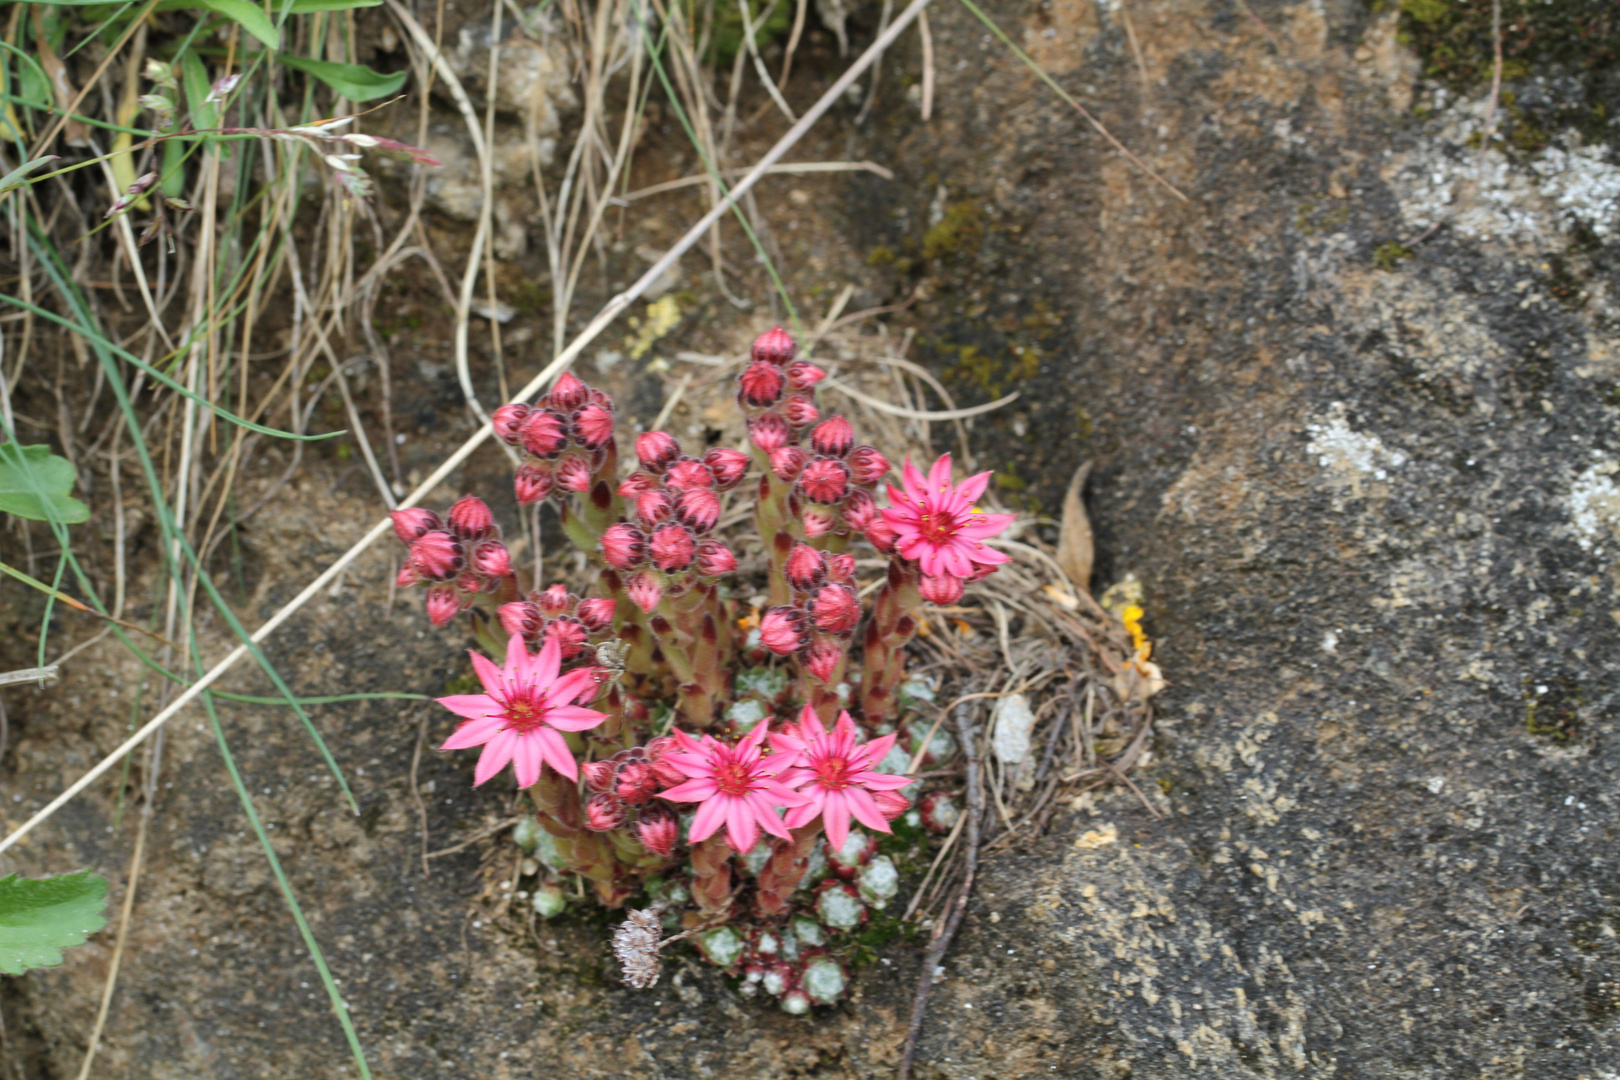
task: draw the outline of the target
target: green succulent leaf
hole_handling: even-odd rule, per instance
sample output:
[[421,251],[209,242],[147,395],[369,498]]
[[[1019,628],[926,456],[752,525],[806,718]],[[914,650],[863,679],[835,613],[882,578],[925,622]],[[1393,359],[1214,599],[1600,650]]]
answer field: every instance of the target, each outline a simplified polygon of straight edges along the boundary
[[62,962],[62,949],[82,944],[87,936],[101,929],[106,923],[103,911],[108,885],[105,879],[86,870],[43,879],[28,879],[12,874],[0,879],[0,974],[19,975],[31,968],[56,966]]
[[0,511],[37,521],[50,521],[54,517],[69,525],[89,520],[89,508],[69,494],[77,476],[70,462],[51,453],[46,445],[20,446],[14,443],[0,443]]
[[351,101],[364,102],[394,94],[402,87],[407,77],[406,71],[384,75],[365,66],[318,60],[286,54],[277,57],[278,63],[315,77]]

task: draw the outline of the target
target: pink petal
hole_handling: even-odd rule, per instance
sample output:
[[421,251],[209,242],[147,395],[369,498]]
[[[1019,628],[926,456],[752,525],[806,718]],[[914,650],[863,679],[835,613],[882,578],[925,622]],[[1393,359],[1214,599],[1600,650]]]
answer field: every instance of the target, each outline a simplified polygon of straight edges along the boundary
[[771,744],[778,754],[790,754],[796,757],[803,753],[806,748],[802,740],[785,734],[773,733],[770,737]]
[[812,803],[793,808],[788,811],[784,820],[785,825],[790,829],[798,829],[815,819],[821,812],[819,804]]
[[527,737],[520,737],[515,744],[513,762],[518,788],[526,788],[531,786],[539,780],[544,760],[543,745],[539,737],[532,735]]
[[728,797],[718,796],[703,803],[697,812],[689,831],[689,842],[694,844],[710,838],[726,821],[726,804]]
[[836,733],[853,737],[856,731],[852,717],[847,709],[841,711],[836,719],[834,729]]
[[745,754],[750,751],[757,753],[761,744],[769,732],[769,719],[756,725],[736,746],[734,750],[740,754]]
[[836,851],[841,851],[848,837],[850,814],[843,793],[834,793],[827,796],[823,804],[822,811],[823,825],[832,849]]
[[745,853],[753,847],[758,838],[758,826],[751,808],[745,798],[731,798],[726,800],[726,817],[727,839],[730,846],[739,853]]
[[537,686],[548,687],[557,680],[561,659],[560,648],[556,637],[547,636],[537,659],[532,664]]
[[1013,515],[1001,514],[973,514],[966,517],[959,526],[957,535],[968,539],[981,540],[997,536],[1012,524]]
[[572,781],[578,780],[578,771],[576,762],[564,739],[557,731],[542,726],[531,737],[540,745],[543,758],[560,774]]
[[504,672],[510,687],[533,685],[528,682],[529,666],[528,662],[529,658],[527,648],[520,635],[512,635],[509,639],[505,659]]
[[930,469],[928,480],[928,489],[931,494],[941,493],[950,490],[952,478],[951,455],[947,453],[939,458]]
[[849,778],[854,784],[858,784],[870,790],[897,790],[906,786],[913,782],[912,778],[902,775],[886,774],[873,771],[865,771],[852,774]]
[[544,719],[546,724],[564,731],[584,731],[598,726],[607,718],[607,714],[582,707],[566,706],[553,706],[545,712]]
[[845,788],[844,794],[850,809],[856,818],[864,825],[879,832],[888,833],[892,831],[886,820],[867,791],[858,787]]
[[504,723],[502,718],[485,716],[464,721],[441,746],[439,750],[458,750],[486,744],[501,730]]
[[501,704],[487,694],[476,695],[453,695],[437,699],[437,703],[464,718],[473,719],[481,718],[492,713],[498,713],[503,711]]
[[475,769],[474,783],[475,787],[483,784],[500,772],[512,759],[517,735],[509,730],[501,730],[485,745]]
[[668,756],[664,759],[677,767],[682,772],[691,777],[712,777],[714,770],[708,757],[695,754],[674,754]]
[[704,802],[707,806],[709,800],[713,800],[718,792],[718,786],[711,777],[697,777],[660,793],[660,797],[673,802]]
[[821,736],[827,734],[818,716],[811,706],[806,704],[802,711],[800,721],[801,729],[807,732],[809,737]]
[[595,690],[596,684],[593,668],[580,668],[567,673],[548,685],[543,692],[547,704],[556,705],[569,704],[579,698],[583,697],[586,690]]
[[759,783],[757,791],[768,794],[773,802],[777,805],[788,807],[800,805],[809,799],[805,794],[794,790],[775,780],[766,779]]
[[942,548],[940,552],[941,560],[945,568],[945,572],[955,577],[965,578],[971,575],[973,571],[973,563],[963,546],[959,543],[954,542]]
[[508,683],[500,668],[478,652],[469,652],[475,672],[486,691],[498,699],[503,699],[506,695]]
[[866,755],[867,760],[874,763],[880,762],[885,758],[897,739],[897,734],[892,733],[880,737],[869,742],[862,748]]
[[754,817],[765,831],[784,840],[792,840],[791,836],[772,806],[758,791],[750,793],[747,797],[753,808]]
[[974,475],[963,481],[956,490],[957,494],[961,499],[970,504],[977,501],[985,490],[992,475],[988,470]]
[[903,464],[902,473],[902,478],[905,494],[915,501],[921,502],[925,497],[928,491],[928,485],[922,474],[907,456]]

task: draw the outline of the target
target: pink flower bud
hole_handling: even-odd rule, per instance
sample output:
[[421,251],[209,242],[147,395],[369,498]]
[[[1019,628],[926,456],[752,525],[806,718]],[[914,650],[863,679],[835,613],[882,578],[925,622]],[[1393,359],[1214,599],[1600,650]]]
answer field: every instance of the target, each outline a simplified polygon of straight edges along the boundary
[[675,514],[677,519],[699,534],[709,532],[717,523],[721,512],[720,497],[713,491],[706,488],[694,488],[681,493],[675,504]]
[[786,372],[787,384],[792,391],[801,392],[810,390],[826,376],[826,372],[814,364],[804,360],[797,360],[788,365]]
[[682,458],[671,465],[665,477],[665,486],[672,491],[680,492],[695,488],[713,488],[715,484],[715,475],[709,466],[698,460],[689,458]]
[[498,615],[502,627],[508,636],[520,636],[530,641],[538,631],[542,621],[541,614],[536,605],[526,601],[518,601],[499,606]]
[[867,539],[880,554],[889,554],[893,552],[898,537],[895,529],[883,517],[878,517],[869,525],[865,531]]
[[814,539],[824,535],[833,530],[838,524],[837,515],[828,507],[813,505],[805,508],[801,515],[801,520],[806,538]]
[[871,485],[876,483],[889,473],[891,466],[887,459],[876,449],[870,446],[855,446],[849,453],[846,459],[851,471],[852,480],[858,485]]
[[461,538],[475,540],[491,534],[494,530],[494,520],[489,506],[476,496],[468,495],[457,501],[450,509],[447,516],[450,531]]
[[662,857],[671,856],[679,839],[679,823],[675,814],[662,804],[649,807],[641,811],[636,827],[637,838],[648,850]]
[[603,557],[608,564],[618,570],[628,570],[642,563],[646,550],[646,537],[639,529],[627,523],[618,523],[609,527],[602,535],[601,542]]
[[845,634],[853,630],[860,617],[860,606],[854,592],[845,585],[828,585],[817,592],[812,605],[813,618],[818,628],[830,634]]
[[592,795],[585,808],[585,826],[591,830],[602,832],[615,830],[624,824],[626,816],[625,808],[615,796],[607,793]]
[[834,640],[827,638],[819,638],[811,644],[804,657],[805,668],[812,675],[823,683],[830,683],[844,654],[844,649]]
[[707,539],[699,542],[697,546],[694,561],[694,568],[699,575],[705,577],[717,577],[730,573],[736,569],[737,563],[736,557],[726,545],[718,541]]
[[842,457],[850,451],[853,445],[853,429],[847,420],[841,415],[833,415],[816,426],[812,432],[810,439],[812,447],[821,454],[833,457]]
[[421,574],[407,561],[401,567],[395,579],[396,588],[410,588],[420,583],[423,579]]
[[764,361],[754,361],[739,377],[738,399],[743,405],[758,408],[769,407],[782,398],[785,382],[782,371],[777,365]]
[[808,455],[801,447],[788,445],[770,451],[769,456],[770,465],[773,472],[781,481],[788,482],[794,481],[807,462]]
[[896,790],[870,792],[879,810],[887,821],[894,821],[909,809],[911,804],[908,798]]
[[819,587],[825,580],[825,566],[822,552],[807,544],[797,543],[790,551],[784,563],[784,572],[787,579],[796,589],[807,592]]
[[614,416],[610,407],[592,402],[580,407],[573,417],[572,432],[579,444],[590,449],[596,449],[606,445],[613,438],[614,428]]
[[643,467],[651,472],[661,473],[681,455],[679,443],[665,431],[649,431],[638,436],[636,443],[636,454]]
[[685,773],[668,760],[668,756],[681,751],[677,741],[671,736],[660,736],[650,741],[645,748],[647,761],[652,765],[659,779],[665,787],[673,787],[685,782],[688,778]]
[[855,487],[847,493],[841,508],[841,514],[845,523],[853,529],[864,532],[880,515],[879,509],[871,495],[866,491]]
[[631,498],[645,491],[659,488],[659,479],[645,472],[635,471],[628,475],[618,486],[617,493],[622,497]]
[[568,593],[566,586],[561,583],[555,583],[543,590],[536,590],[530,594],[530,599],[546,617],[553,618],[566,614],[575,598]]
[[556,482],[558,487],[565,491],[576,493],[584,493],[589,491],[592,485],[590,463],[583,457],[570,457],[563,460],[558,466],[556,472]]
[[408,557],[410,565],[425,579],[442,580],[454,577],[466,565],[461,544],[447,532],[433,531],[424,534],[413,543]]
[[930,603],[941,606],[953,604],[960,600],[963,594],[964,583],[963,579],[949,574],[940,574],[936,575],[922,574],[918,586],[918,590],[923,599]]
[[587,787],[592,793],[602,793],[612,791],[617,766],[612,761],[592,761],[580,764],[580,771]]
[[514,492],[519,505],[528,505],[544,501],[552,493],[555,483],[553,470],[546,464],[530,460],[518,468],[514,477]]
[[702,460],[710,468],[718,490],[725,491],[732,489],[742,480],[747,471],[749,463],[748,455],[741,451],[726,447],[714,447],[706,452]]
[[759,628],[761,643],[772,652],[778,655],[788,655],[802,648],[805,639],[804,614],[800,609],[789,607],[770,607],[763,612]]
[[625,586],[628,596],[645,613],[651,613],[658,605],[662,597],[663,587],[658,578],[653,574],[643,571],[633,575],[626,581]]
[[424,534],[431,531],[442,530],[444,526],[438,514],[430,510],[418,507],[392,511],[390,515],[395,533],[401,542],[407,545],[411,545]]
[[976,582],[985,578],[995,573],[1000,567],[996,565],[979,564],[975,563],[973,571],[965,580],[969,583]]
[[519,443],[521,426],[532,410],[531,405],[519,402],[504,405],[497,409],[491,419],[494,434],[504,443],[515,446]]
[[586,403],[589,393],[589,388],[571,372],[565,371],[554,382],[549,395],[549,406],[559,413],[571,413]]
[[791,437],[791,431],[786,422],[782,417],[773,413],[768,413],[748,421],[749,436],[754,446],[768,453],[786,445]]
[[801,429],[815,424],[820,419],[820,412],[810,398],[804,395],[793,395],[788,398],[783,406],[782,412],[786,421],[795,429]]
[[538,458],[548,458],[560,453],[567,444],[567,426],[563,417],[548,409],[534,409],[524,420],[519,433],[520,440],[526,451]]
[[471,566],[478,574],[491,578],[504,578],[512,573],[512,569],[509,551],[500,540],[489,539],[480,542],[472,548]]
[[829,581],[840,584],[849,584],[853,579],[856,563],[854,556],[846,553],[830,556],[826,561],[827,576]]
[[547,624],[541,638],[557,641],[562,660],[569,660],[579,656],[587,639],[587,630],[578,620],[567,617],[561,617]]
[[442,628],[450,623],[461,610],[461,602],[453,586],[443,584],[430,587],[425,595],[425,606],[427,614],[434,626]]
[[659,523],[669,520],[673,512],[673,503],[668,493],[660,489],[650,489],[635,496],[634,507],[636,516],[643,526],[649,528]]
[[588,631],[597,633],[610,628],[615,613],[616,601],[610,598],[592,598],[581,601],[578,608],[578,618]]
[[826,505],[841,501],[848,490],[849,472],[843,462],[835,458],[821,457],[809,463],[798,478],[798,485],[803,494],[812,501]]
[[620,799],[631,805],[639,805],[652,797],[659,785],[658,777],[650,764],[643,761],[628,761],[618,767],[615,785],[615,792]]
[[791,336],[779,325],[757,337],[751,348],[751,358],[755,361],[763,361],[782,366],[792,361],[796,352],[796,346]]
[[656,566],[667,573],[686,569],[694,559],[696,542],[691,530],[679,524],[660,525],[652,534],[648,546],[649,557]]

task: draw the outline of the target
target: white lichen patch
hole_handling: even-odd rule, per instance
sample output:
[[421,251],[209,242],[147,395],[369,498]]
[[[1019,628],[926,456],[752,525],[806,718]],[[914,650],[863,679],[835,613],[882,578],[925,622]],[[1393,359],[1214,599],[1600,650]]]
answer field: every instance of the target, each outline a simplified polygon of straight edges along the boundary
[[1596,462],[1577,477],[1564,501],[1564,506],[1572,524],[1576,541],[1583,549],[1590,550],[1620,535],[1620,488],[1614,481],[1615,472],[1620,471],[1620,464],[1610,460]]
[[1581,223],[1604,238],[1617,231],[1616,216],[1620,211],[1620,169],[1603,146],[1582,146],[1576,132],[1566,132],[1528,162],[1516,162],[1494,148],[1482,154],[1472,145],[1486,128],[1484,99],[1445,108],[1419,147],[1394,159],[1384,172],[1400,203],[1402,214],[1409,226],[1422,231],[1444,220],[1459,234],[1476,239],[1496,239],[1531,242],[1547,241]]
[[1387,479],[1389,470],[1400,467],[1407,461],[1405,453],[1388,449],[1376,435],[1355,430],[1349,425],[1343,402],[1334,402],[1325,414],[1305,427],[1309,438],[1307,449],[1321,467],[1340,479],[1358,488],[1362,478],[1369,475],[1378,481]]

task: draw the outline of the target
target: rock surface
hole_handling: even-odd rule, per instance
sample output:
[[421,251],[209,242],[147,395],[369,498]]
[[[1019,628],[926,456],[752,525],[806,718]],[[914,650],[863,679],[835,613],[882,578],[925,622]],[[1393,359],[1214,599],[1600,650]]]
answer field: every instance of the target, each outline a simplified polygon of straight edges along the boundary
[[[1022,389],[1018,412],[977,423],[989,460],[1051,507],[1079,459],[1096,459],[1090,493],[1102,585],[1134,571],[1146,585],[1148,624],[1168,679],[1153,762],[1128,791],[1062,816],[1030,850],[991,859],[924,1026],[918,1077],[1524,1077],[1611,1080],[1620,1068],[1620,764],[1614,706],[1620,611],[1611,553],[1620,548],[1613,244],[1604,239],[1609,152],[1576,147],[1508,163],[1470,195],[1469,104],[1411,119],[1408,102],[1435,102],[1383,21],[1350,4],[1143,3],[1113,6],[1056,1],[988,10],[1190,201],[1182,202],[1121,159],[955,6],[934,11],[935,117],[925,125],[900,83],[915,81],[916,47],[900,56],[858,156],[894,165],[898,181],[849,180],[841,245],[819,252],[880,299],[922,286],[918,348],[972,401]],[[497,897],[507,864],[480,869],[477,846],[421,869],[410,760],[426,706],[329,708],[317,719],[352,764],[361,816],[347,813],[293,719],[271,710],[226,709],[228,729],[382,1076],[892,1076],[917,962],[898,945],[834,1014],[807,1024],[734,999],[710,970],[678,966],[646,994],[612,986],[604,927],[576,922],[519,941],[472,921],[477,896]],[[97,1076],[352,1076],[330,1012],[206,735],[191,714],[170,732],[140,902]],[[381,554],[279,641],[273,654],[313,690],[437,689],[456,667],[411,608],[383,609]],[[84,707],[139,679],[127,665],[27,701],[7,819],[50,796],[116,741],[125,713]],[[58,969],[7,987],[2,1004],[32,1076],[76,1075],[113,942],[104,934]],[[293,510],[256,536],[268,571],[254,600],[267,612],[341,548],[365,519],[363,497],[307,481]],[[419,771],[435,847],[504,816],[502,796],[467,792],[471,764],[424,751]],[[75,803],[23,856],[101,865],[127,857],[110,839],[112,794]],[[1446,184],[1462,209],[1420,245]]]

